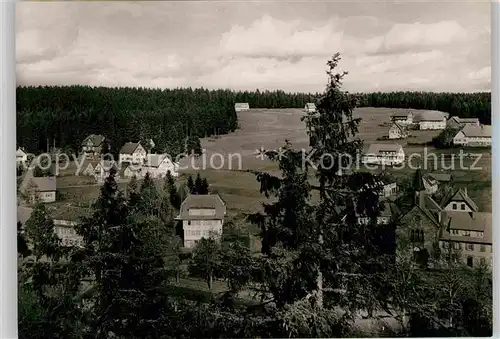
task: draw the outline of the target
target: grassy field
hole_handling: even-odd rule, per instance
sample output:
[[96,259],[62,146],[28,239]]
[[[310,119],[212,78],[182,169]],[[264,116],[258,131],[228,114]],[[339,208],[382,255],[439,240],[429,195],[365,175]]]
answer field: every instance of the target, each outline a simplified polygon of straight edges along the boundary
[[[301,119],[304,114],[302,109],[253,109],[249,111],[239,113],[239,121],[240,129],[227,135],[202,140],[202,148],[206,150],[205,154],[197,158],[187,158],[181,161],[181,175],[178,180],[185,181],[187,175],[199,172],[208,180],[213,191],[220,194],[227,204],[229,217],[239,219],[243,213],[261,210],[261,205],[266,199],[259,192],[259,184],[252,173],[245,172],[249,169],[278,173],[276,164],[257,158],[257,152],[261,147],[265,149],[277,149],[289,140],[296,149],[308,148],[308,140],[305,127]],[[418,165],[425,169],[434,170],[434,162],[438,169],[449,168],[452,161],[458,170],[451,171],[457,179],[458,186],[467,186],[469,194],[478,204],[482,211],[491,211],[491,155],[489,150],[473,150],[482,156],[475,166],[481,167],[481,170],[459,169],[460,160],[456,154],[453,161],[448,155],[458,153],[458,149],[444,150],[436,150],[432,147],[414,144],[429,142],[439,131],[417,131],[412,131],[412,138],[396,141],[402,145],[408,158],[410,154],[419,154],[421,158],[413,157],[413,168],[389,169],[396,177],[404,177],[412,174]],[[365,148],[371,143],[394,143],[394,141],[376,141],[381,137],[387,135],[390,117],[398,109],[374,108],[359,108],[354,111],[354,116],[362,118],[358,137],[364,140]],[[57,184],[65,200],[93,200],[98,196],[99,186],[80,186],[93,180],[87,177],[74,177],[75,169],[73,165],[61,174]],[[426,164],[423,160],[425,154],[437,154],[437,162],[430,156]],[[464,159],[464,167],[470,167],[476,159]],[[126,183],[119,186],[125,187]]]

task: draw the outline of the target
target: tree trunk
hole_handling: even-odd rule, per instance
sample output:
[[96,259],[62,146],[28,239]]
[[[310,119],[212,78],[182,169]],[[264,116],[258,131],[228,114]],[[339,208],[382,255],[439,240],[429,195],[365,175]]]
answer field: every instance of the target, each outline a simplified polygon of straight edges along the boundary
[[209,290],[212,290],[213,281],[213,277],[211,273],[209,275],[208,284]]

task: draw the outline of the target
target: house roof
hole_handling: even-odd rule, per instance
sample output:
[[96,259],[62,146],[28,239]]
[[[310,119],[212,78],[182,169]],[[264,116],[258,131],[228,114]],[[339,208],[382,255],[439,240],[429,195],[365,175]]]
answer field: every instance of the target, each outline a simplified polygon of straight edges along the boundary
[[479,121],[479,119],[477,118],[459,118],[459,122],[462,123],[478,123]]
[[30,179],[33,184],[37,186],[39,192],[44,192],[56,191],[56,177],[34,177]]
[[477,211],[478,209],[477,205],[474,202],[463,189],[460,188],[456,193],[450,196],[450,195],[444,198],[446,198],[441,205],[443,207],[447,205],[451,202],[464,202],[468,204],[470,208],[474,211]]
[[169,157],[167,154],[149,154],[146,160],[146,167],[154,167],[156,168],[160,166],[164,161],[168,161],[172,163],[173,165],[173,162]]
[[391,129],[393,129],[395,127],[401,131],[402,132],[404,132],[406,130],[406,126],[403,125],[397,122],[393,122],[393,123],[390,128]]
[[457,116],[453,116],[448,119],[452,121],[453,121],[459,124],[460,124],[460,118]]
[[51,218],[55,220],[74,221],[78,221],[81,217],[90,216],[91,210],[87,208],[83,208],[75,206],[59,206],[56,208],[50,208],[48,211]]
[[26,222],[30,217],[33,210],[33,209],[29,207],[19,206],[17,208],[17,221],[24,225]]
[[[180,209],[180,213],[178,219],[183,220],[188,220],[211,219],[209,220],[218,219],[223,219],[226,212],[226,207],[224,202],[218,194],[210,194],[206,195],[188,195],[181,205]],[[215,209],[215,216],[195,216],[189,215],[189,209]]]
[[90,135],[82,141],[82,145],[83,145],[87,143],[89,139],[91,140],[94,146],[99,146],[102,144],[105,139],[106,138],[102,135],[98,134],[92,134]]
[[112,168],[119,169],[119,167],[117,163],[115,161],[111,160],[102,160],[97,163],[94,169],[94,170],[98,168],[99,167],[103,168],[104,171],[108,171]]
[[124,144],[120,150],[119,154],[130,154],[130,155],[134,153],[136,149],[140,146],[140,142],[128,142]]
[[366,153],[372,155],[376,155],[382,152],[397,152],[401,150],[402,146],[398,144],[383,144],[373,143],[375,144],[370,144],[370,145]]
[[[479,243],[492,244],[492,214],[487,212],[474,212],[470,213],[464,212],[442,212],[443,222],[447,227],[442,231],[441,240]],[[452,229],[484,232],[482,238],[477,238],[451,234],[448,231]]]
[[452,178],[451,174],[447,173],[428,173],[428,176],[432,177],[433,179],[438,181],[441,182],[450,182]]
[[408,115],[413,114],[410,112],[406,112],[408,113],[396,113],[392,115],[392,117],[393,119],[398,118],[407,119]]
[[443,121],[446,117],[444,113],[439,111],[438,111],[426,110],[428,111],[423,111],[421,112],[419,117],[419,121]]
[[467,125],[460,131],[463,132],[465,136],[470,137],[491,137],[491,125],[487,125],[475,126]]
[[28,154],[24,151],[24,149],[23,148],[18,148],[16,151],[16,157],[19,156],[24,156]]

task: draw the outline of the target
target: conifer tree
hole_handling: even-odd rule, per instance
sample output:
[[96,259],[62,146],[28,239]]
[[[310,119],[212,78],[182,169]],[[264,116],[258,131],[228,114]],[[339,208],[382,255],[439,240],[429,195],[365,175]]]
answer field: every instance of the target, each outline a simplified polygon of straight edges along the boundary
[[201,181],[199,192],[199,194],[209,194],[210,190],[209,191],[209,186],[208,182],[206,178],[203,178]]
[[168,171],[166,177],[165,176],[164,191],[168,194],[172,207],[173,207],[178,210],[180,207],[181,200],[175,183],[175,180],[170,171]]
[[190,195],[191,194],[195,194],[195,185],[193,179],[191,175],[189,175],[187,181],[187,187]]
[[202,192],[202,188],[203,184],[202,183],[202,179],[200,175],[200,173],[198,173],[194,182],[194,194],[200,195],[198,194],[203,194]]

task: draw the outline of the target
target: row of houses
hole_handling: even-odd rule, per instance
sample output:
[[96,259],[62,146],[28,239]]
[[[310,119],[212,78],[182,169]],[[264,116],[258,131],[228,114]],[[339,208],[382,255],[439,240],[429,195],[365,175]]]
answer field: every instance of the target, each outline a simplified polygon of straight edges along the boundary
[[[483,264],[492,265],[492,217],[491,213],[479,211],[477,206],[467,193],[467,188],[451,189],[437,202],[432,194],[433,190],[426,181],[426,177],[417,170],[415,185],[415,200],[414,207],[407,213],[399,219],[403,225],[398,231],[398,239],[408,239],[411,243],[414,253],[417,258],[425,253],[424,257],[436,251],[436,245],[438,245],[442,254],[449,259],[451,255],[456,255],[456,259],[462,261],[472,267]],[[451,180],[451,176],[439,175],[434,179]]]
[[[188,195],[181,205],[179,214],[176,218],[182,225],[182,234],[183,246],[186,248],[193,248],[203,237],[207,238],[210,236],[217,238],[221,238],[224,221],[226,214],[226,204],[218,194],[210,194],[206,195]],[[89,216],[89,209],[71,206],[67,206],[56,208],[48,206],[47,210],[54,222],[54,231],[59,237],[63,246],[83,246],[83,240],[81,236],[77,235],[74,227],[82,216]],[[23,226],[29,218],[33,210],[31,207],[17,206],[17,219]]]

